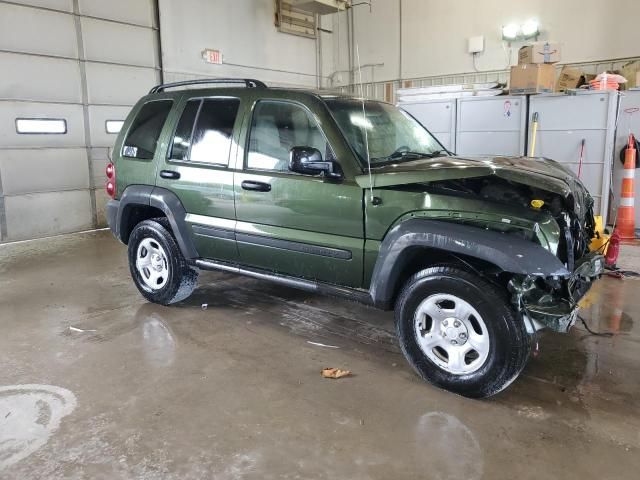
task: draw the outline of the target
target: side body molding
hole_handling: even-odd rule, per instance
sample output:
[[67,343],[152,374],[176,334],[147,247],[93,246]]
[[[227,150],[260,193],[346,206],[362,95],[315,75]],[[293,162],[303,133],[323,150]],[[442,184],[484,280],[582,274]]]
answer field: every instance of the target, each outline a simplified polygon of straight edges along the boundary
[[185,218],[186,216],[186,210],[176,195],[168,190],[162,188],[144,185],[134,185],[126,188],[119,201],[119,205],[116,219],[114,232],[119,239],[126,242],[127,239],[122,237],[123,227],[128,220],[127,216],[131,211],[130,207],[137,205],[150,206],[161,210],[166,216],[171,226],[173,233],[180,248],[185,258],[189,260],[197,258],[198,254],[193,244]]
[[372,276],[370,292],[374,304],[389,307],[406,262],[402,260],[410,250],[416,248],[429,248],[477,258],[492,263],[504,271],[517,274],[544,276],[569,276],[569,272],[557,257],[539,245],[529,241],[505,234],[470,226],[448,222],[419,219],[411,219],[397,225],[389,231],[382,243]]

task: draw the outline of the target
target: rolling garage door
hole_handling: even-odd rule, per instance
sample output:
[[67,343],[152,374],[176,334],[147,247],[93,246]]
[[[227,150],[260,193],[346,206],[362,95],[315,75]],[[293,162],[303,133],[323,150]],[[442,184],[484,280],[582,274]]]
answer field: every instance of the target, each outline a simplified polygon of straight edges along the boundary
[[138,98],[160,80],[158,37],[155,0],[38,0],[0,1],[0,160],[0,241],[4,242],[34,238],[104,226],[104,206],[107,199],[103,189],[104,171],[119,125]]

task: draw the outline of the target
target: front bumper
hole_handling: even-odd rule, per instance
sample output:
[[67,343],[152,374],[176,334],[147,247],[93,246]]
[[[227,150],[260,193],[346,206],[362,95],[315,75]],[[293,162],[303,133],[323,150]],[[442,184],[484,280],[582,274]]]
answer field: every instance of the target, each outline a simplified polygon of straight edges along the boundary
[[542,327],[546,327],[558,332],[566,333],[577,320],[579,307],[578,303],[590,289],[594,281],[600,277],[604,271],[604,257],[597,252],[591,252],[580,259],[571,275],[564,278],[554,278],[544,279],[546,290],[540,290],[540,278],[530,276],[511,282],[511,287],[514,294],[514,301],[521,312],[536,324]]
[[110,229],[114,236],[120,240],[118,217],[120,206],[119,200],[112,200],[107,201],[106,208],[106,217],[107,223]]

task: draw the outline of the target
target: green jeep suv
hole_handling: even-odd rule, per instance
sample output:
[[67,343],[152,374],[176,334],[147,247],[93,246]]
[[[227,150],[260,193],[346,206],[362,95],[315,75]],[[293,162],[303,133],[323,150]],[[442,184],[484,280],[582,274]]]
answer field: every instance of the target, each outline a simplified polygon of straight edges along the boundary
[[[414,118],[390,104],[321,92],[271,88],[256,80],[217,79],[159,85],[137,103],[128,117],[115,144],[113,163],[107,167],[108,223],[115,236],[127,246],[131,274],[139,292],[151,302],[167,305],[186,299],[196,287],[199,269],[233,272],[305,290],[339,296],[395,312],[396,329],[403,354],[421,377],[440,387],[470,397],[488,397],[507,387],[524,368],[537,330],[546,328],[565,333],[577,319],[577,303],[603,271],[603,256],[587,249],[594,232],[593,200],[578,179],[560,164],[547,159],[522,157],[460,158],[449,152]],[[179,88],[207,83],[210,88]]]

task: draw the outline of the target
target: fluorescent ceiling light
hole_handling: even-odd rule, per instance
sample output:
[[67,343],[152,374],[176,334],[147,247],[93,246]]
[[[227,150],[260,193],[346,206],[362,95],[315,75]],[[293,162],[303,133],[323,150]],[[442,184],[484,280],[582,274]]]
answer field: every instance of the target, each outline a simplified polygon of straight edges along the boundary
[[508,40],[514,40],[518,37],[519,29],[518,25],[514,24],[508,24],[510,25],[503,26],[502,29],[502,33],[503,39]]
[[530,20],[528,21],[522,25],[522,33],[525,38],[528,38],[539,35],[539,25],[537,21],[535,20]]
[[120,120],[106,120],[105,125],[106,132],[109,134],[115,134],[119,133],[122,128],[124,121]]
[[67,134],[67,127],[66,120],[62,119],[40,119],[18,118],[15,121],[17,134]]

